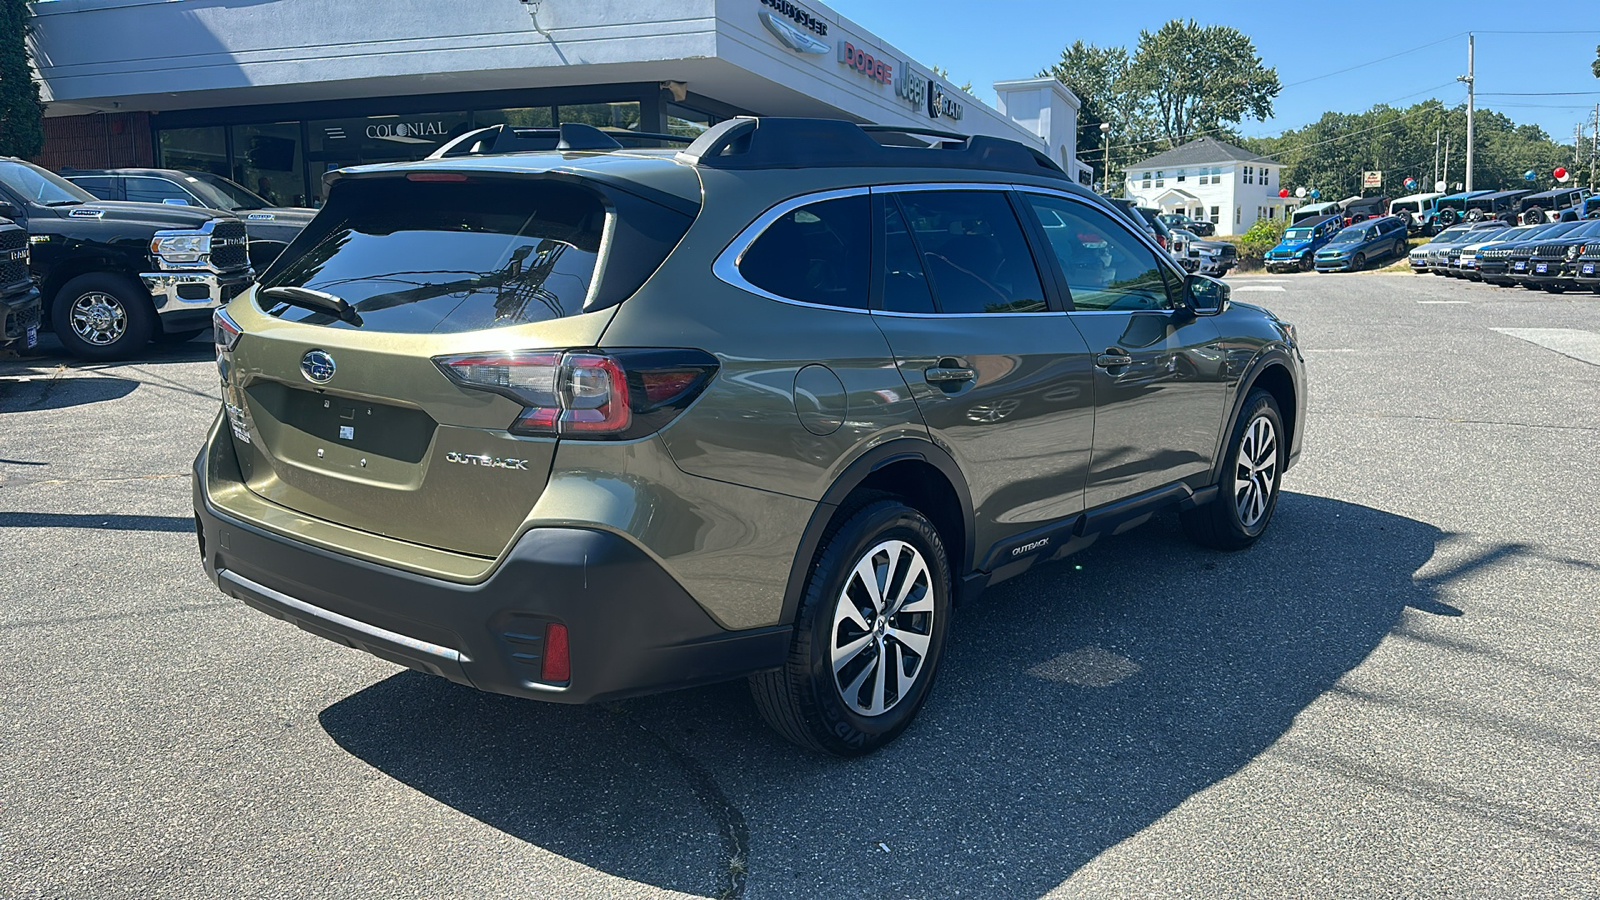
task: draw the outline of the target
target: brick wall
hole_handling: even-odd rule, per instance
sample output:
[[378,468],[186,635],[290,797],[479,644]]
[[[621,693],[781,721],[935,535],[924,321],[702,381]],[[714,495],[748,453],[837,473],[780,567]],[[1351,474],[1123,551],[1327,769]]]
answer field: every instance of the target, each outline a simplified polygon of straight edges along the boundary
[[149,113],[133,112],[54,117],[44,118],[44,149],[33,161],[54,172],[66,167],[87,168],[144,167],[154,166]]

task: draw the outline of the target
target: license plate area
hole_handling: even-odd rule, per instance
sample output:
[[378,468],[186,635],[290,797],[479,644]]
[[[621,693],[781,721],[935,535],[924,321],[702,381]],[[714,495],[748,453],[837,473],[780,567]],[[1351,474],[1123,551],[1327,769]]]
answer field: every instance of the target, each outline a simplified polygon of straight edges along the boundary
[[276,382],[260,382],[245,389],[253,406],[273,419],[276,424],[329,447],[349,448],[368,455],[414,465],[422,461],[433,438],[436,422],[421,410],[341,397],[320,392],[295,388]]
[[1595,264],[1587,263],[1582,266],[1581,272],[1585,275],[1591,275],[1595,274],[1596,268]]
[[1527,266],[1526,261],[1517,261],[1513,267],[1516,271],[1525,271]]
[[1535,267],[1535,274],[1546,274],[1548,271],[1548,263],[1538,263]]

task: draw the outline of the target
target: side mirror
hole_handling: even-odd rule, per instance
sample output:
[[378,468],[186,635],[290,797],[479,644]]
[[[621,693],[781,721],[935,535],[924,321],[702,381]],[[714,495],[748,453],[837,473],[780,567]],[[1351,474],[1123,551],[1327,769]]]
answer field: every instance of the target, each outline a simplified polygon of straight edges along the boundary
[[1226,310],[1230,300],[1231,289],[1226,283],[1208,276],[1190,273],[1186,278],[1184,288],[1187,306],[1197,315],[1216,315]]
[[0,199],[0,218],[15,219],[19,217],[20,212],[16,206],[7,200]]

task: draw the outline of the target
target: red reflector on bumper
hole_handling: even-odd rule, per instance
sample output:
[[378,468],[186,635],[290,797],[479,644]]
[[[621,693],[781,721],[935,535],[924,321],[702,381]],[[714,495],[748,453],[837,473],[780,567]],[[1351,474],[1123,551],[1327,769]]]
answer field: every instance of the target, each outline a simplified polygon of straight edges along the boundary
[[547,625],[545,631],[544,652],[541,671],[541,680],[549,682],[566,682],[570,680],[570,664],[567,627],[561,624],[552,623]]

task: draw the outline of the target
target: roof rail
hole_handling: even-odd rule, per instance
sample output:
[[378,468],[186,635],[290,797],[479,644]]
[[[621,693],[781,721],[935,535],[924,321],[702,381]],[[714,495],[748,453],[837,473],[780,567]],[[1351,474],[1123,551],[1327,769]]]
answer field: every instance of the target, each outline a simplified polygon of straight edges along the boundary
[[426,158],[431,159],[537,151],[608,151],[624,149],[625,145],[620,141],[631,139],[690,144],[693,139],[677,135],[623,131],[606,131],[581,123],[563,123],[558,128],[493,125],[470,131],[444,144]]
[[[982,135],[972,136],[915,127],[860,125],[844,120],[772,117],[739,117],[714,125],[676,156],[680,161],[710,168],[737,169],[763,169],[862,166],[949,168],[972,168],[1067,179],[1066,173],[1043,152],[1016,141]],[[875,133],[898,133],[939,138],[936,146],[889,146],[873,138]]]

